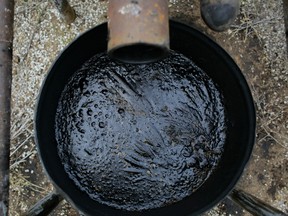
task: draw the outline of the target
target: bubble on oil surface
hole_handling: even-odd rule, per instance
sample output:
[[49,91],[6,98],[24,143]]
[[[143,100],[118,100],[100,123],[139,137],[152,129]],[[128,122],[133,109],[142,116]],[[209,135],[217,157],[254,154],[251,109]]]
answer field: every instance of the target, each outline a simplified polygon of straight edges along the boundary
[[105,123],[103,122],[99,122],[99,127],[101,128],[105,128]]
[[126,111],[124,109],[120,108],[119,107],[118,112],[120,114],[122,114]]
[[222,96],[210,78],[189,59],[172,51],[170,56],[164,60],[156,63],[144,65],[133,65],[117,63],[108,58],[106,54],[98,54],[85,63],[82,68],[75,73],[65,87],[58,105],[55,123],[56,138],[58,143],[58,153],[67,173],[77,186],[84,191],[93,199],[101,203],[120,209],[139,211],[164,206],[179,201],[192,193],[203,184],[218,164],[222,154],[226,137],[225,113]]

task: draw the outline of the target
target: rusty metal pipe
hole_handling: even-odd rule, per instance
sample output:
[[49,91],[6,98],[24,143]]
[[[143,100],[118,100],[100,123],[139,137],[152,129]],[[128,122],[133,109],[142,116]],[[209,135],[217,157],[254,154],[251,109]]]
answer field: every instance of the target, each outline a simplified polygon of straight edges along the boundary
[[108,54],[113,58],[126,63],[147,63],[159,60],[167,55],[169,50],[169,29],[168,6],[168,0],[109,0],[108,13],[108,27],[109,31]]

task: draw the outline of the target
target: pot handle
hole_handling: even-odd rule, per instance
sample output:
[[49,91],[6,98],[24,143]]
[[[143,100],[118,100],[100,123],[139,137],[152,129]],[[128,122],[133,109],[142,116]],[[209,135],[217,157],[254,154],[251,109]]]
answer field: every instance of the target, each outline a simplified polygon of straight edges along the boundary
[[63,199],[63,198],[57,191],[53,191],[48,194],[43,198],[39,201],[25,213],[20,216],[38,216],[43,215],[41,216],[49,215],[59,204]]
[[[241,190],[234,189],[228,196],[231,200],[238,204],[253,215],[256,216],[286,216],[288,215],[279,210],[271,206],[270,206],[257,198]],[[49,215],[58,205],[63,199],[63,198],[60,194],[55,191],[53,191],[47,195],[28,210],[28,212],[24,214],[21,215],[24,216],[36,216],[43,215],[41,216]]]
[[270,206],[257,198],[241,190],[234,189],[228,196],[229,198],[230,199],[242,207],[253,215],[256,216],[286,216],[288,215],[279,210],[271,206]]

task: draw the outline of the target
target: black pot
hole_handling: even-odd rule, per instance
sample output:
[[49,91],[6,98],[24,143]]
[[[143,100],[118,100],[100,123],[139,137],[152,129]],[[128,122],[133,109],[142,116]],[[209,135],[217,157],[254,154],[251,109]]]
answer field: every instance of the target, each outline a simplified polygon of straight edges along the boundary
[[240,70],[228,54],[219,46],[205,35],[194,29],[186,25],[171,21],[170,24],[170,45],[172,49],[192,58],[195,63],[208,74],[219,87],[223,94],[227,113],[228,122],[228,135],[223,155],[218,167],[199,189],[191,195],[179,202],[160,208],[139,212],[130,212],[116,209],[100,204],[89,197],[86,193],[81,191],[67,175],[61,162],[57,152],[57,144],[55,138],[54,126],[56,110],[60,96],[71,75],[86,61],[97,53],[105,52],[107,48],[107,24],[102,24],[90,30],[82,35],[78,38],[66,48],[56,61],[47,76],[40,93],[35,117],[36,139],[39,154],[46,171],[55,186],[66,199],[82,212],[88,215],[110,216],[121,215],[129,215],[133,216],[142,215],[156,216],[179,215],[197,215],[211,208],[223,199],[233,188],[240,177],[249,158],[253,147],[255,136],[255,124],[256,120],[252,96],[246,81]]

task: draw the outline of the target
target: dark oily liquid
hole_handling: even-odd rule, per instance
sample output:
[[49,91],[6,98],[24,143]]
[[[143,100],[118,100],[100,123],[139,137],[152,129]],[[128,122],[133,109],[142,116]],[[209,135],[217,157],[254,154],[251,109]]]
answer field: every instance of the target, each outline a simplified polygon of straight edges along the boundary
[[96,55],[83,65],[70,80],[62,94],[58,107],[56,118],[56,136],[58,144],[58,152],[67,173],[74,182],[93,199],[101,203],[120,209],[133,210],[137,211],[160,207],[180,200],[194,192],[208,177],[217,165],[222,153],[226,135],[225,116],[221,95],[210,78],[189,59],[173,51],[168,58],[160,62],[144,65],[133,65],[117,63],[108,58],[106,54]]

